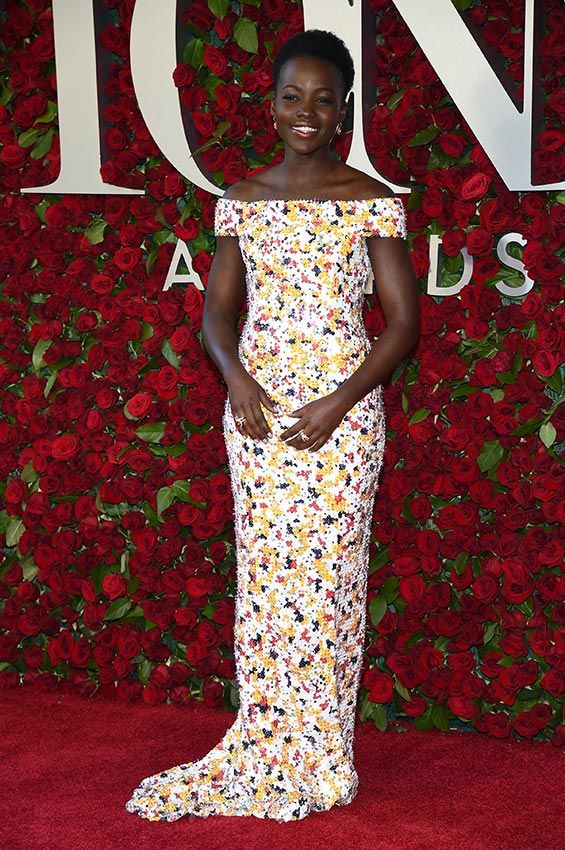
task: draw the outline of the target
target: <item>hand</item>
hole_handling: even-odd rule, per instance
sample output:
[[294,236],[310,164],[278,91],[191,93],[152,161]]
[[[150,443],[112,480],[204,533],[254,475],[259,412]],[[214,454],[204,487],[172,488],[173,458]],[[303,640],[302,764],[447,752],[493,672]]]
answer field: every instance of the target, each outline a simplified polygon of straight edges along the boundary
[[[286,429],[280,434],[280,438],[288,444],[298,449],[308,449],[315,452],[324,445],[350,408],[335,392],[308,403],[288,414],[290,416],[299,416],[299,421]],[[308,440],[302,440],[301,429],[308,435]]]
[[[261,385],[242,367],[237,373],[227,381],[230,405],[237,429],[241,433],[250,437],[255,440],[265,441],[272,437],[272,433],[266,420],[261,407],[263,405],[273,412],[278,412],[277,404],[270,397]],[[236,421],[241,417],[246,417],[241,425]]]

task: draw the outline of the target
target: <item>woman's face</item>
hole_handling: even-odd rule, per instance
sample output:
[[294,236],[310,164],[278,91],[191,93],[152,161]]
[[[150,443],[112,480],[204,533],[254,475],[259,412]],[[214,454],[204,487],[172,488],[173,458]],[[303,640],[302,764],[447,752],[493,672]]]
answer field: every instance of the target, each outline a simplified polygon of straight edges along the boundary
[[338,68],[331,62],[318,57],[300,56],[287,60],[281,68],[274,98],[271,107],[271,112],[277,123],[277,130],[286,145],[300,153],[309,153],[329,144],[334,136],[338,123],[344,120],[347,110],[347,106],[343,98],[343,83]]

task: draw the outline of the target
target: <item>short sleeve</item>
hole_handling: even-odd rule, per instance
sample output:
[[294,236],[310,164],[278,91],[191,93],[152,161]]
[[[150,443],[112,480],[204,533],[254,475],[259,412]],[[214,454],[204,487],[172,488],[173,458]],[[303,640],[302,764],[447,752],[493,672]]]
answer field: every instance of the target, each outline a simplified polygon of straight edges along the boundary
[[234,200],[227,198],[221,197],[216,201],[214,224],[214,236],[237,236],[237,225],[239,218]]
[[362,219],[363,235],[367,237],[377,236],[382,237],[394,237],[406,239],[407,234],[406,215],[402,200],[394,196],[370,199],[363,208]]

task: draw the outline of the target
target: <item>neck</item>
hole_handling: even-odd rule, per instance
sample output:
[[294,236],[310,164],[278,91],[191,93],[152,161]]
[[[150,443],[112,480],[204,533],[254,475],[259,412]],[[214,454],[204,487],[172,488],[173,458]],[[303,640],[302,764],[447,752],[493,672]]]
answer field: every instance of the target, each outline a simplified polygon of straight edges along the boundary
[[300,154],[288,148],[285,148],[285,157],[280,166],[280,172],[287,186],[297,189],[301,186],[307,187],[326,184],[330,173],[338,162],[336,155],[327,146],[315,152],[306,154]]

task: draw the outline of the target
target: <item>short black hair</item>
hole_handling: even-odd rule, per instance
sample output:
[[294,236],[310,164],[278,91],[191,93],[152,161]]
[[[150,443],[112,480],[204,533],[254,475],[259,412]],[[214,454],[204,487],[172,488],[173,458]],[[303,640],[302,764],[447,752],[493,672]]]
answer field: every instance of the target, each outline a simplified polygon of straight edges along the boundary
[[355,73],[353,60],[350,52],[343,41],[333,32],[317,29],[310,29],[297,34],[285,42],[277,53],[273,62],[273,75],[276,88],[282,66],[290,59],[303,56],[312,56],[324,59],[332,63],[338,70],[342,78],[345,98],[352,87]]

